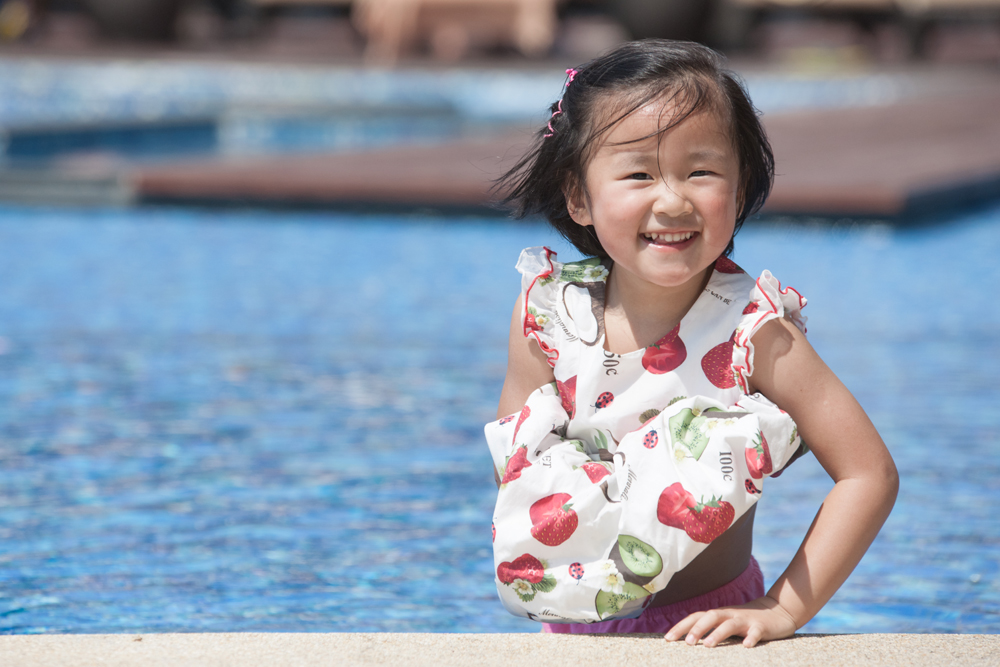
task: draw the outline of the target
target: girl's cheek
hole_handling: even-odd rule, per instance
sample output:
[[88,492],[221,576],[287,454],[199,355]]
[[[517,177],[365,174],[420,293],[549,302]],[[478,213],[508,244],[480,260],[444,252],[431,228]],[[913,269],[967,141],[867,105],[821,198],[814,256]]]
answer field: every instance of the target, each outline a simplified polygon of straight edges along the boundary
[[726,219],[734,223],[735,221],[737,209],[737,201],[736,192],[728,188],[718,193],[715,210],[719,217]]

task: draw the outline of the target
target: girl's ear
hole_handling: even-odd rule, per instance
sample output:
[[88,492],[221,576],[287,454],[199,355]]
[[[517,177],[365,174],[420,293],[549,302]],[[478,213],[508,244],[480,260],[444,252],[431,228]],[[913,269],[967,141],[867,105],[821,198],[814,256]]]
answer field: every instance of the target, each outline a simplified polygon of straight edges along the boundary
[[567,211],[573,221],[582,226],[590,226],[594,224],[590,215],[586,194],[583,189],[577,181],[574,179],[564,187],[564,195],[567,206]]

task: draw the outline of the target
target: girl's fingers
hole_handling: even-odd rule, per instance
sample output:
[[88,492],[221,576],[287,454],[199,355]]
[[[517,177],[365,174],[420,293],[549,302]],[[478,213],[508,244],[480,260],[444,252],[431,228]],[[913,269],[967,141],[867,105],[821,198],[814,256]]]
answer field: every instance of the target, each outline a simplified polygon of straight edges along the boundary
[[679,622],[666,633],[665,640],[672,641],[683,639],[690,645],[697,644],[700,639],[706,647],[713,647],[730,637],[744,635],[743,646],[749,648],[756,646],[763,638],[765,629],[760,621],[742,614],[738,618],[735,611],[723,609],[691,614]]
[[713,610],[708,612],[701,616],[690,629],[685,640],[688,644],[693,645],[697,643],[705,634],[718,625],[723,616],[717,611]]
[[759,642],[763,635],[763,631],[761,627],[755,624],[750,627],[747,632],[743,644],[747,648],[752,648]]
[[687,616],[676,624],[666,633],[665,638],[668,641],[676,641],[684,638],[691,628],[705,612],[697,612]]
[[737,621],[733,618],[728,618],[717,626],[713,632],[703,639],[703,645],[709,648],[714,647],[734,634],[742,634],[738,632],[742,624]]

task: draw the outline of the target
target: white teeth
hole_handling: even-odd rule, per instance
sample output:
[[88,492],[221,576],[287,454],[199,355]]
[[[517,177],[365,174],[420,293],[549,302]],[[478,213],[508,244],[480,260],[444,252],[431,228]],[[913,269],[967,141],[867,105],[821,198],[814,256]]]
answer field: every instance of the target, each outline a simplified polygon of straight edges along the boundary
[[642,235],[646,238],[652,241],[666,243],[676,243],[684,241],[690,238],[694,235],[694,232],[684,232],[682,233],[649,233]]

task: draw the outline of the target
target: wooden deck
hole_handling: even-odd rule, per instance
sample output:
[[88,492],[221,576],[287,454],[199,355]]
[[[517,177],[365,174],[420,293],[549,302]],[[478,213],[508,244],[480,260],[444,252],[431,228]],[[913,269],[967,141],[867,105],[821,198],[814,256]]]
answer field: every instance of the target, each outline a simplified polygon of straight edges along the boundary
[[[1000,197],[1000,86],[1000,76],[992,86],[979,85],[964,94],[921,98],[889,106],[774,114],[764,118],[776,157],[777,173],[774,191],[765,208],[769,213],[893,218]],[[211,160],[133,169],[129,177],[140,200],[279,205],[361,206],[366,205],[464,208],[489,206],[491,182],[530,144],[527,130],[507,136],[428,146],[403,147],[353,154],[266,157],[236,161]]]
[[890,216],[922,213],[924,209],[958,206],[1000,195],[1000,98],[1000,85],[991,90],[976,91],[963,98],[925,99],[890,106],[777,115],[765,120],[776,158],[776,185],[765,209],[771,212],[837,215]]

